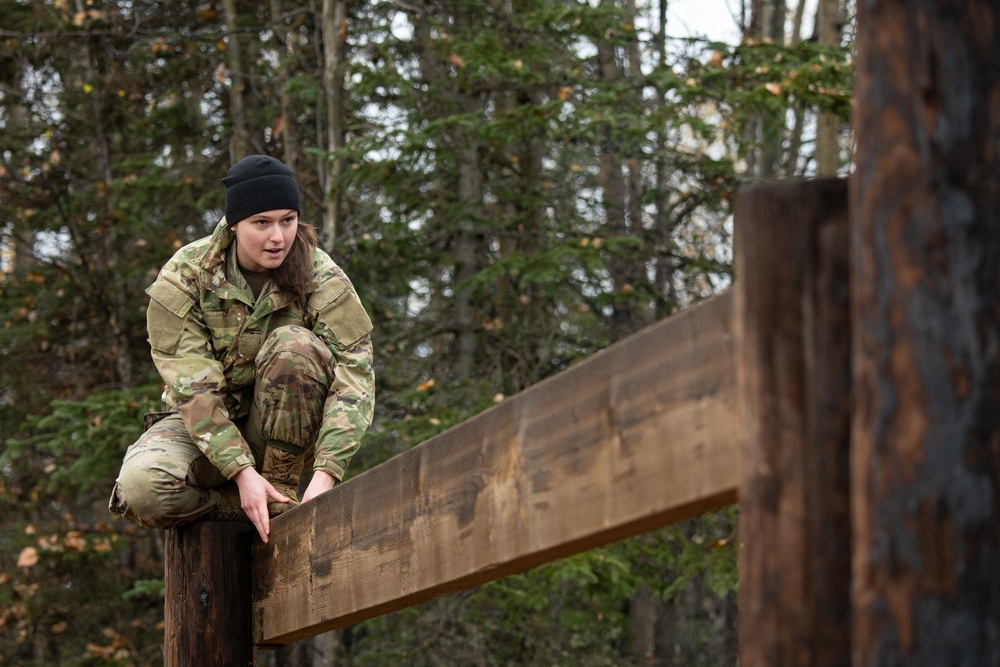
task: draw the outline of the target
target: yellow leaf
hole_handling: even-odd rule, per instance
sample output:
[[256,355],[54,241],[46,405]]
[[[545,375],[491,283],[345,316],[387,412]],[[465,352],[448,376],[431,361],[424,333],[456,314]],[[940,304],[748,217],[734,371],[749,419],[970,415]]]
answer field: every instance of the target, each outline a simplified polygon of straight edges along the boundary
[[65,537],[63,541],[64,545],[68,548],[75,551],[80,552],[84,551],[86,547],[86,541],[78,531],[70,531]]
[[29,546],[24,548],[21,552],[18,559],[17,564],[18,567],[30,568],[38,563],[39,557],[37,550],[33,547]]
[[436,382],[433,378],[417,386],[416,390],[421,392],[429,389],[434,386],[435,386]]
[[774,95],[779,96],[783,93],[780,85],[775,82],[770,82],[765,84],[765,88]]
[[463,67],[465,63],[463,58],[455,53],[453,53],[448,56],[448,61],[456,67]]

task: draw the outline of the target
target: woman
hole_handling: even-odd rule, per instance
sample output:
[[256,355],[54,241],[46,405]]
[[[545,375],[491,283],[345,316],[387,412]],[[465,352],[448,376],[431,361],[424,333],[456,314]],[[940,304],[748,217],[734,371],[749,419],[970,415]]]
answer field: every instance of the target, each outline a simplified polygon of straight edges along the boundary
[[225,216],[212,234],[177,251],[147,291],[151,299],[146,321],[154,363],[164,382],[167,412],[147,416],[147,431],[126,452],[109,509],[147,527],[166,528],[199,519],[250,520],[267,543],[271,517],[297,504],[296,491],[303,468],[310,464],[313,475],[302,497],[303,503],[330,489],[341,479],[372,419],[374,396],[371,323],[347,275],[317,246],[314,228],[298,220],[301,196],[292,171],[279,160],[258,154],[237,162],[223,179],[226,189]]

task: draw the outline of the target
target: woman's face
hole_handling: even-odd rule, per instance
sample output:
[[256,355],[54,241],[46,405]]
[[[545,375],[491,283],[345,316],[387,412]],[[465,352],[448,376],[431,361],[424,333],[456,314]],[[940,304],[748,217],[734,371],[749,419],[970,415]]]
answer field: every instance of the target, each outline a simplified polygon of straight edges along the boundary
[[238,222],[233,228],[237,242],[237,258],[241,267],[249,271],[260,272],[279,267],[287,256],[296,238],[298,219],[297,211],[290,209],[281,209],[257,213]]

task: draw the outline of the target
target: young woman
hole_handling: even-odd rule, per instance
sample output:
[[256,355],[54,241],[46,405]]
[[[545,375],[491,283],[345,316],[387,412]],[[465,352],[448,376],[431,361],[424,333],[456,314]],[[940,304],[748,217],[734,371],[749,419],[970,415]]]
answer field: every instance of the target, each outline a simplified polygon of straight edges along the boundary
[[168,411],[147,416],[147,431],[127,450],[110,502],[110,511],[149,527],[166,528],[199,519],[250,520],[266,543],[270,528],[270,518],[298,503],[296,493],[302,469],[310,465],[313,475],[301,499],[303,503],[328,490],[341,479],[372,419],[374,396],[372,325],[348,277],[316,244],[315,229],[298,220],[300,193],[292,171],[279,160],[256,154],[237,162],[226,175],[225,216],[212,234],[177,251],[147,291],[151,299],[146,317],[153,360],[165,386],[163,397]]

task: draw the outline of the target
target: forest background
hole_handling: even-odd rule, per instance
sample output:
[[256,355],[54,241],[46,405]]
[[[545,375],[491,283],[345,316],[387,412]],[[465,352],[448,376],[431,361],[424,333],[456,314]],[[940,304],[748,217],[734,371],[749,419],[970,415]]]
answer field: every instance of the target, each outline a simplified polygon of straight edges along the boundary
[[[302,218],[319,226],[323,245],[351,276],[375,324],[378,384],[376,420],[348,475],[355,475],[731,283],[732,205],[736,189],[755,180],[843,173],[850,163],[851,4],[835,0],[744,0],[732,12],[740,39],[728,44],[672,31],[667,0],[314,0],[158,2],[139,0],[13,0],[0,4],[0,515],[0,665],[161,665],[163,535],[110,517],[106,502],[124,450],[140,434],[142,413],[158,404],[160,390],[146,344],[144,289],[176,248],[209,232],[223,212],[221,178],[234,161],[252,152],[273,154],[294,168],[304,192]],[[732,508],[261,655],[262,665],[736,665],[736,508]]]

